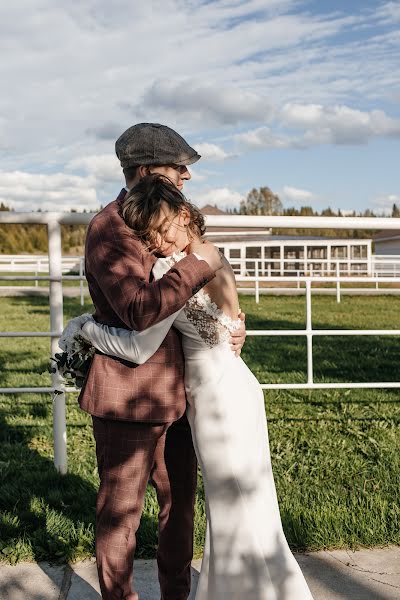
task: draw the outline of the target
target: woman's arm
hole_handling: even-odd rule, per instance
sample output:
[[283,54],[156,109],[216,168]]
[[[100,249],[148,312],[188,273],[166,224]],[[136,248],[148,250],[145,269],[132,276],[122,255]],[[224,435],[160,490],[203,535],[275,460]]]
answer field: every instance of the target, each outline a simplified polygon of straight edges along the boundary
[[82,329],[82,336],[91,342],[94,347],[105,354],[121,358],[137,364],[143,364],[156,352],[164,339],[176,318],[183,309],[180,309],[160,322],[140,332],[121,328],[113,327],[97,323],[92,319],[83,324]]

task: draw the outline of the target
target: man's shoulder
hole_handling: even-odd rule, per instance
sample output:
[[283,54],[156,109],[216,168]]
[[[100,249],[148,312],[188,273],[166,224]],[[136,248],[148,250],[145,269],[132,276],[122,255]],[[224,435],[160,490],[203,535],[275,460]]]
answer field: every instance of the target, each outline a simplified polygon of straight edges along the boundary
[[93,227],[93,225],[98,225],[102,222],[111,220],[120,221],[124,224],[122,217],[120,214],[120,204],[116,199],[108,204],[97,213],[93,218],[90,223],[90,227]]
[[116,233],[123,233],[127,234],[132,231],[129,229],[124,221],[120,212],[121,206],[121,201],[124,195],[124,190],[122,190],[116,199],[108,204],[94,216],[90,223],[87,233],[87,237],[90,238],[95,237],[99,235],[103,238],[109,236],[114,237]]
[[95,215],[91,221],[87,232],[86,241],[86,253],[90,250],[97,248],[99,244],[107,244],[108,247],[113,247],[117,250],[120,250],[128,244],[131,249],[143,254],[145,250],[143,244],[126,224],[120,212],[121,204],[121,193],[117,199],[111,202]]

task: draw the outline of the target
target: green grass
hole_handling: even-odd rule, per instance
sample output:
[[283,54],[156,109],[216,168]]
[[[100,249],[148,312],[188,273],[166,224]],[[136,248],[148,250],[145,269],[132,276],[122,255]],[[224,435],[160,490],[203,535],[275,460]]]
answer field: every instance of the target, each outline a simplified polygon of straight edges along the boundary
[[[307,391],[267,391],[265,395],[274,472],[284,529],[292,547],[298,549],[369,546],[400,544],[400,390],[332,390]],[[75,397],[69,394],[67,405],[69,474],[63,477],[56,473],[52,460],[52,407],[49,395],[0,395],[0,558],[12,562],[23,560],[71,560],[91,556],[94,550],[94,508],[98,482],[90,418],[78,408]],[[331,337],[314,338],[314,369],[316,381],[399,381],[400,339],[393,337]],[[315,297],[313,301],[313,327],[318,328],[400,328],[400,299],[393,297],[344,297],[339,305],[333,297]],[[306,382],[306,349],[304,337],[248,338],[242,355],[261,382]],[[1,338],[0,343],[0,387],[49,385],[50,379],[46,371],[49,349],[49,339]],[[252,297],[241,297],[241,307],[247,313],[247,329],[303,329],[305,320],[305,297],[263,297],[257,306]],[[0,331],[50,330],[47,298],[0,298]],[[139,534],[137,556],[151,557],[155,554],[157,505],[154,492],[149,488]],[[201,554],[204,532],[204,495],[199,474],[196,520],[195,555]],[[80,308],[79,299],[64,299],[65,319],[91,309],[90,304]]]

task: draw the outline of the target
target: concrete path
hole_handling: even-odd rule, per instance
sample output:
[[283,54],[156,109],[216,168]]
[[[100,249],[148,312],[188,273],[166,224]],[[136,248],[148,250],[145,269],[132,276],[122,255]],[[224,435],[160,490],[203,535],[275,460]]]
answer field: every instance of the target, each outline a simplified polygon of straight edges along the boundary
[[[354,552],[345,550],[329,551],[295,555],[309,584],[315,600],[400,600],[400,547],[391,547],[383,549],[363,550]],[[13,566],[0,563],[0,600],[99,600],[100,596],[95,561],[83,561],[70,566],[51,566],[46,563],[23,563]],[[135,565],[135,583],[141,600],[159,600],[159,592],[155,560],[136,560]],[[201,561],[194,561],[192,572],[193,585],[190,600],[194,600],[194,595]]]

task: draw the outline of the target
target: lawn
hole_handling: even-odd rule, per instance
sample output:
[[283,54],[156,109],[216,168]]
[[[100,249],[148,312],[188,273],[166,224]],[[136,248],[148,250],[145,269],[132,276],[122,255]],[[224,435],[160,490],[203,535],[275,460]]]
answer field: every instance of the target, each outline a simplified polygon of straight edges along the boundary
[[[284,528],[292,549],[313,549],[330,547],[349,547],[400,544],[400,390],[333,390],[307,391],[267,391],[265,395],[274,472]],[[12,562],[29,559],[71,560],[91,556],[94,549],[94,508],[98,479],[89,417],[78,408],[75,397],[69,394],[67,409],[69,474],[63,477],[56,473],[52,460],[52,404],[49,395],[0,395],[0,514],[0,558]],[[314,369],[316,381],[399,381],[400,339],[391,336],[367,337],[323,337],[314,339]],[[400,299],[388,296],[370,297],[345,296],[338,305],[333,297],[313,296],[313,327],[318,328],[400,328]],[[304,337],[248,338],[242,356],[261,382],[306,382],[306,347]],[[0,387],[49,385],[50,379],[46,371],[49,352],[49,339],[0,338]],[[247,316],[247,329],[303,328],[305,320],[305,297],[263,297],[257,306],[252,297],[241,297],[241,305]],[[49,330],[49,312],[46,298],[0,298],[0,331]],[[149,488],[139,535],[137,557],[155,556],[157,507],[153,491]],[[202,483],[199,475],[196,521],[195,554],[201,554],[205,524]],[[90,304],[80,308],[79,299],[65,299],[64,309],[66,319],[91,309]]]

